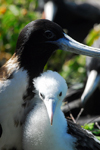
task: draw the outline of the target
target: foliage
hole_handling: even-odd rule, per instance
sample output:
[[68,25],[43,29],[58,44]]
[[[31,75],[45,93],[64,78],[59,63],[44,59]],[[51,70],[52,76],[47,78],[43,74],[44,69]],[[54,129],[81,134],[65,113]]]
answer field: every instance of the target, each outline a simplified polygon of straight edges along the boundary
[[17,0],[16,1],[10,0],[3,0],[1,1],[0,12],[0,51],[11,52],[9,53],[13,54],[16,46],[16,42],[18,37],[19,32],[21,31],[23,27],[31,21],[36,19],[37,17],[37,13],[33,11],[36,6],[36,0],[27,0],[29,1],[21,0],[23,1]]
[[62,76],[66,79],[68,84],[83,83],[85,79],[86,75],[86,70],[84,66],[85,66],[85,56],[82,55],[78,56],[80,55],[76,55],[75,57],[67,62],[64,63],[62,68],[61,72],[60,72]]
[[91,46],[94,42],[96,40],[100,37],[100,25],[95,25],[94,27],[90,32],[85,41],[86,41],[87,45]]
[[[84,124],[86,125],[82,126],[83,128],[90,131],[95,135],[98,140],[100,140],[100,129],[98,129],[96,128],[94,123],[90,123],[88,124]],[[98,137],[98,135],[99,135],[99,136]]]

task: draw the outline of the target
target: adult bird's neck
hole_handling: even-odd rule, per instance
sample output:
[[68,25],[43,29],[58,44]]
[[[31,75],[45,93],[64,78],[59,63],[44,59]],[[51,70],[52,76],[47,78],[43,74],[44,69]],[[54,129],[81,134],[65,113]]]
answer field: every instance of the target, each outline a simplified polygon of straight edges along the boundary
[[32,91],[34,90],[33,79],[38,76],[43,72],[44,67],[48,60],[55,48],[53,50],[51,46],[50,45],[47,49],[46,43],[45,45],[40,44],[42,45],[37,45],[39,44],[31,46],[29,45],[25,45],[22,51],[16,51],[16,56],[18,56],[18,60],[19,62],[20,68],[22,68],[27,71],[29,80],[27,91],[25,97],[24,95],[24,100],[29,99],[29,100],[33,98],[34,97],[34,93]]
[[16,55],[18,55],[18,60],[20,64],[20,67],[23,67],[26,71],[27,69],[28,74],[34,78],[40,75],[41,72],[42,74],[45,65],[46,65],[47,62],[53,52],[55,48],[51,48],[53,47],[51,45],[50,47],[42,44],[37,45],[39,44],[34,45],[36,44],[32,45],[34,46],[26,45],[25,46],[21,52],[19,56],[19,54],[20,53],[16,52]]

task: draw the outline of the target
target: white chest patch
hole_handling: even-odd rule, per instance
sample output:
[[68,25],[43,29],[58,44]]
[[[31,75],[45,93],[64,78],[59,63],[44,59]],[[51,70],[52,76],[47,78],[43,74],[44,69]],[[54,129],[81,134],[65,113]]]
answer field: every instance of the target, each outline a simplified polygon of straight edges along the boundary
[[76,142],[76,139],[71,136],[72,135],[67,134],[67,123],[65,118],[64,117],[63,113],[61,111],[56,114],[55,113],[55,118],[52,126],[50,125],[50,121],[48,117],[46,109],[44,105],[45,104],[39,104],[29,113],[27,118],[24,130],[24,135],[23,140],[24,150],[74,150],[74,142]]
[[9,80],[3,81],[0,84],[0,123],[2,127],[2,132],[3,130],[0,140],[0,150],[3,149],[9,150],[7,149],[14,147],[16,148],[17,146],[17,150],[21,150],[21,136],[22,128],[19,124],[20,121],[22,117],[24,112],[24,108],[22,107],[23,101],[23,95],[25,92],[27,88],[28,81],[27,72],[22,69],[18,69],[20,70],[16,70],[13,75],[13,78]]

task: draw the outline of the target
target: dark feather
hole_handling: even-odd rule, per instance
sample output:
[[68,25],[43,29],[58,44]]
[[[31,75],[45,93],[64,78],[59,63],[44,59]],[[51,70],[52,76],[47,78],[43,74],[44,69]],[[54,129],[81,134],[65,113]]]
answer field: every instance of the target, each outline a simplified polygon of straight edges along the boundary
[[100,142],[98,141],[96,141],[96,139],[93,134],[90,133],[85,130],[78,125],[69,120],[67,120],[68,126],[68,131],[67,132],[76,138],[77,138],[76,146],[77,150],[100,150]]
[[1,123],[0,125],[0,138],[2,135],[2,131],[3,133]]

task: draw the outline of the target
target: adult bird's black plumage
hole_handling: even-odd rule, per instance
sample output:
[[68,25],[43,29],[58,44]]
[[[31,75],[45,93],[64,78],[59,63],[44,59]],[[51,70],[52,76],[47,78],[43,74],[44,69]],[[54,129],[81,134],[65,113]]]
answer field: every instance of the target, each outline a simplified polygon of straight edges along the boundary
[[[96,58],[86,57],[86,63],[87,77],[87,81],[83,92],[81,97],[82,105],[83,105],[85,109],[88,114],[97,115],[99,115],[100,113],[100,109],[99,111],[100,105],[100,59],[98,58]],[[100,48],[100,38],[94,42],[92,46],[95,47]]]
[[[80,42],[83,42],[86,37],[91,29],[93,28],[94,24],[99,23],[100,23],[100,1],[95,1],[95,3],[91,0],[80,1],[78,4],[77,1],[59,0],[42,0],[43,2],[42,2],[39,0],[38,0],[40,5],[44,2],[44,10],[43,17],[57,23],[58,24],[64,29],[67,29],[68,32],[67,32],[69,36],[70,36],[76,40]],[[43,7],[42,5],[41,7]]]
[[33,21],[26,25],[19,35],[14,55],[12,56],[10,60],[8,60],[6,64],[4,64],[0,70],[0,120],[1,130],[0,135],[1,133],[0,142],[0,149],[5,149],[7,150],[12,149],[21,150],[22,148],[22,124],[23,124],[26,117],[26,114],[34,107],[35,103],[33,99],[34,95],[32,92],[34,88],[34,86],[32,82],[33,78],[39,76],[52,53],[59,48],[60,49],[77,53],[96,57],[100,57],[100,52],[99,50],[94,48],[88,47],[77,42],[65,34],[60,26],[50,21],[46,20],[40,20]]

